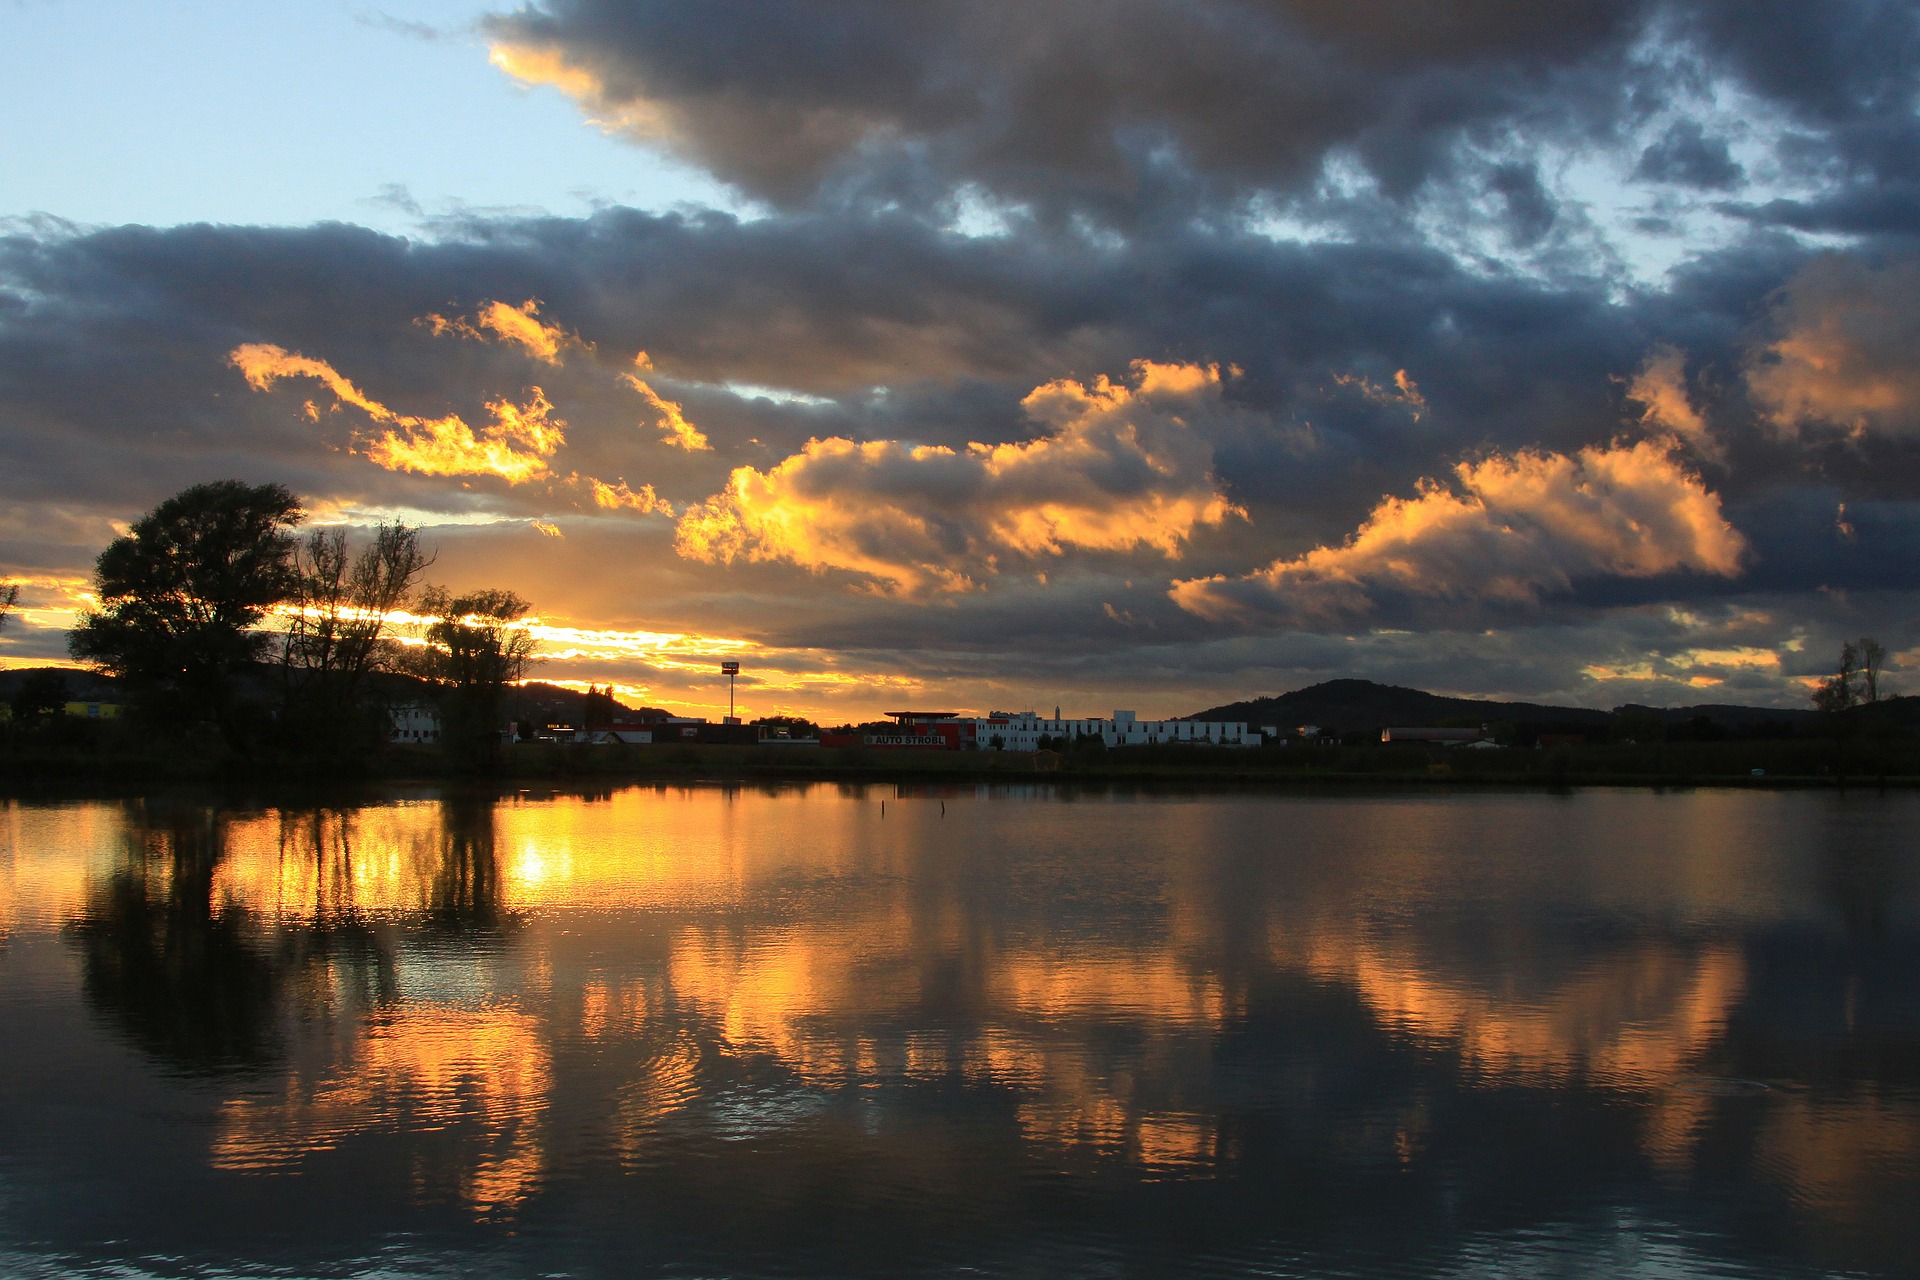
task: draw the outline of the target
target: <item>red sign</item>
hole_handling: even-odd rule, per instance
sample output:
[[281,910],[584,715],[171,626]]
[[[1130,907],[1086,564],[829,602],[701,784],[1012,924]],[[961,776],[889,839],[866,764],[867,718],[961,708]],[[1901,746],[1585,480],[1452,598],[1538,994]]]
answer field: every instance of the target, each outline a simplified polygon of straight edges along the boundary
[[721,673],[730,676],[734,676],[738,674],[740,667],[740,662],[729,660],[721,662]]

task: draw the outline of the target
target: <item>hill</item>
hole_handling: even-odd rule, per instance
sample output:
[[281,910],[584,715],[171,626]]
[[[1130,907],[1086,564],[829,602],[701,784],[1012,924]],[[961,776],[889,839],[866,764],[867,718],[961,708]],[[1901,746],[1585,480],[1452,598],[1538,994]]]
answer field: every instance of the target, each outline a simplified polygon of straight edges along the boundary
[[0,671],[0,702],[9,702],[27,681],[36,675],[51,673],[65,680],[72,700],[87,701],[116,697],[117,685],[112,677],[100,675],[87,670],[59,667],[23,667]]
[[[582,691],[536,680],[507,689],[502,707],[505,719],[538,723],[578,723],[585,706]],[[0,702],[9,702],[29,678],[47,671],[64,679],[73,700],[115,699],[121,696],[121,683],[113,677],[77,668],[37,667],[0,670]],[[365,688],[368,698],[376,703],[394,704],[431,701],[433,688],[417,678],[399,673],[377,672],[369,675]],[[277,666],[261,663],[244,678],[248,687],[259,696],[270,696],[281,678]],[[615,700],[614,705],[623,718],[639,721],[664,719],[675,713],[660,708],[628,706]]]
[[1449,697],[1415,689],[1381,684],[1361,679],[1337,679],[1280,695],[1225,704],[1184,718],[1200,720],[1225,720],[1277,726],[1285,730],[1311,723],[1336,732],[1372,731],[1389,726],[1427,726],[1505,722],[1524,725],[1547,725],[1595,730],[1604,729],[1621,713],[1650,714],[1668,723],[1684,723],[1703,715],[1730,730],[1774,723],[1802,728],[1818,714],[1810,710],[1758,708],[1715,704],[1660,709],[1626,706],[1611,711],[1528,703]]

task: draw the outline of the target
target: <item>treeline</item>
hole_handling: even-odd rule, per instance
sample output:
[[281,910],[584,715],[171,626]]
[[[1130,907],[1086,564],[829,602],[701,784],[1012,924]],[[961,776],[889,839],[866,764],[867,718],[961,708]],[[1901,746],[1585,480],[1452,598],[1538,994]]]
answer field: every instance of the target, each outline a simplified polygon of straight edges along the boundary
[[[101,552],[93,578],[97,609],[83,614],[69,637],[69,653],[95,671],[114,678],[125,704],[120,744],[237,764],[291,763],[351,770],[385,746],[389,730],[388,697],[377,696],[377,684],[435,704],[449,763],[459,769],[482,769],[494,760],[505,692],[534,663],[536,643],[525,623],[531,605],[511,591],[488,589],[457,594],[424,580],[433,558],[405,523],[383,523],[358,547],[341,528],[300,529],[307,515],[287,488],[229,480],[193,486],[159,504]],[[71,727],[34,724],[36,709],[53,719],[48,690],[14,720],[15,747],[72,733]]]

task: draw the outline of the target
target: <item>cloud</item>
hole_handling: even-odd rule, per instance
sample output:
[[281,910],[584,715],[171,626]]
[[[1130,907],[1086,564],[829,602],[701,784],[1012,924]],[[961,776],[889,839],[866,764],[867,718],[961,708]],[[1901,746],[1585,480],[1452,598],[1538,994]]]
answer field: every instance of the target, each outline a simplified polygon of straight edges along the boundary
[[596,506],[608,510],[630,510],[643,514],[661,514],[672,517],[675,509],[671,503],[659,498],[652,485],[643,485],[639,491],[631,490],[623,479],[610,484],[590,477],[583,480],[589,488]]
[[1725,138],[1708,138],[1699,121],[1683,120],[1672,124],[1662,137],[1644,149],[1633,173],[1635,178],[1715,190],[1727,190],[1738,186],[1745,177],[1743,166],[1733,160]]
[[[390,429],[361,442],[367,457],[382,468],[436,476],[495,475],[514,485],[548,476],[548,460],[565,441],[564,422],[552,415],[552,406],[539,386],[530,388],[526,403],[517,405],[503,398],[486,402],[493,421],[477,432],[456,414],[434,420],[399,414],[371,398],[325,362],[272,345],[254,343],[237,346],[228,357],[254,390],[266,392],[284,378],[318,379],[333,392],[337,401],[363,410],[374,422],[387,425]],[[318,409],[309,401],[305,407],[310,417],[318,418]]]
[[[1298,243],[1183,218],[1107,242],[1067,228],[1024,227],[1018,235],[959,237],[900,212],[825,210],[753,218],[609,208],[583,218],[488,217],[406,239],[348,227],[10,228],[0,235],[0,457],[0,565],[84,575],[110,529],[187,484],[221,475],[284,482],[319,503],[430,524],[450,583],[512,587],[575,626],[712,632],[842,653],[861,680],[894,671],[969,705],[1066,700],[1189,711],[1236,694],[1354,673],[1459,690],[1650,702],[1673,694],[1670,680],[1589,688],[1581,667],[1631,668],[1659,638],[1642,629],[1650,596],[1702,610],[1718,600],[1764,596],[1775,624],[1737,642],[1765,645],[1846,609],[1865,611],[1840,634],[1898,634],[1919,625],[1920,506],[1913,459],[1883,449],[1851,471],[1740,431],[1741,385],[1723,391],[1694,371],[1739,367],[1742,335],[1808,255],[1770,234],[1686,259],[1657,287],[1616,292],[1603,280],[1544,281],[1398,239]],[[1712,489],[1754,551],[1745,574],[1583,579],[1531,610],[1374,590],[1366,630],[1339,634],[1220,628],[1166,597],[1173,579],[1246,579],[1253,569],[1343,543],[1383,493],[1405,496],[1463,456],[1577,455],[1621,430],[1621,386],[1662,343],[1684,352],[1690,404],[1730,445]],[[1135,357],[1241,366],[1216,405],[1174,410],[1209,451],[1199,498],[1224,497],[1249,517],[1195,526],[1174,560],[1145,543],[1117,553],[1072,542],[1032,556],[1001,547],[982,514],[927,488],[931,464],[902,461],[903,492],[874,494],[875,468],[830,493],[858,531],[861,502],[923,513],[938,543],[878,540],[876,583],[896,594],[833,590],[795,559],[738,554],[724,571],[675,553],[673,515],[727,489],[734,468],[770,475],[789,457],[808,479],[807,439],[906,442],[959,455],[1043,438],[1021,401],[1074,370],[1082,388]],[[647,350],[665,373],[635,371],[709,437],[710,451],[656,447],[653,417],[610,362],[570,347],[536,379],[567,429],[543,479],[516,484],[384,469],[334,445],[404,432],[351,401],[461,415],[478,441],[493,429],[476,387],[524,405],[529,353],[516,343],[436,340],[416,318],[455,310],[446,299],[542,299],[539,317],[607,353]],[[326,353],[271,395],[247,393],[226,364],[237,345],[271,339],[287,353]],[[1364,371],[1386,396],[1403,368],[1429,403],[1421,418],[1332,383],[1328,370]],[[640,683],[611,657],[568,669],[582,678]],[[23,628],[7,644],[56,654],[59,636]],[[783,403],[728,391],[729,381],[806,393]],[[943,593],[924,563],[992,589]],[[1374,633],[1411,613],[1419,626],[1391,645]],[[902,563],[924,579],[914,592],[892,585]],[[564,528],[565,541],[533,536],[532,518]],[[58,510],[71,509],[74,532],[51,537]],[[303,393],[317,401],[318,425],[298,413]],[[1854,542],[1834,529],[1842,501]]]
[[1747,543],[1723,516],[1720,500],[1684,468],[1664,441],[1585,448],[1573,456],[1531,451],[1459,463],[1452,484],[1425,480],[1414,499],[1385,498],[1344,545],[1324,546],[1238,579],[1221,576],[1176,582],[1170,594],[1180,607],[1209,619],[1276,617],[1303,624],[1336,625],[1367,616],[1388,599],[1459,601],[1500,606],[1531,605],[1547,594],[1570,592],[1576,580],[1598,577],[1647,578],[1686,571],[1730,577],[1739,571]]
[[[1647,184],[1665,211],[1761,181],[1798,197],[1754,217],[1827,227],[1850,218],[1912,223],[1916,22],[1912,6],[1865,0],[1754,8],[1731,0],[1360,0],[1113,0],[1105,4],[1008,5],[998,0],[788,0],[537,0],[484,21],[495,65],[525,84],[550,86],[571,97],[598,127],[674,153],[757,199],[785,208],[894,207],[950,216],[969,199],[1002,221],[1066,225],[1076,219],[1137,232],[1180,212],[1229,219],[1260,203],[1314,220],[1350,205],[1377,232],[1420,204],[1463,218],[1462,194],[1485,198],[1477,217],[1508,250],[1542,248],[1577,233],[1580,217],[1565,208],[1567,162],[1606,153],[1619,183]],[[1732,153],[1739,141],[1756,160],[1755,173]],[[1733,118],[1699,122],[1730,103]]]
[[1768,423],[1788,438],[1842,433],[1857,440],[1873,436],[1910,437],[1920,434],[1920,303],[1920,259],[1906,258],[1877,267],[1852,256],[1829,254],[1807,263],[1779,292],[1770,315],[1774,334],[1754,348],[1746,372],[1747,389]]
[[1716,461],[1724,460],[1724,449],[1712,433],[1709,425],[1693,404],[1686,385],[1686,354],[1675,347],[1664,345],[1653,350],[1628,385],[1627,398],[1642,405],[1641,424],[1654,433],[1666,433],[1685,444],[1701,457]]
[[1099,377],[1088,384],[1066,378],[1043,385],[1024,398],[1023,409],[1048,432],[1032,440],[1002,444],[969,443],[962,449],[885,440],[862,443],[836,437],[815,440],[765,472],[746,466],[733,471],[727,490],[682,517],[676,546],[688,558],[713,562],[785,561],[816,571],[847,570],[891,592],[962,591],[999,572],[1006,561],[1033,561],[1079,551],[1122,553],[1140,550],[1177,560],[1197,527],[1218,524],[1237,511],[1212,477],[1212,447],[1187,419],[1222,411],[1218,367],[1137,361],[1130,386]]
[[421,321],[436,335],[452,334],[485,341],[489,331],[495,340],[519,346],[536,359],[555,367],[563,362],[562,352],[566,347],[583,345],[578,337],[556,326],[544,324],[539,318],[540,302],[530,299],[517,308],[496,300],[482,305],[473,321],[458,317],[451,320],[437,314],[429,314]]
[[1123,199],[1126,188],[1161,185],[1155,170],[1173,168],[1235,187],[1307,184],[1334,147],[1357,147],[1371,165],[1398,178],[1433,163],[1461,129],[1514,112],[1556,69],[1620,57],[1639,27],[1636,4],[1593,0],[1492,1],[1451,7],[1397,0],[1354,6],[1303,2],[1248,5],[1219,0],[1123,0],[1107,6],[1008,6],[983,0],[765,5],[709,0],[549,0],[488,20],[494,64],[524,83],[553,86],[577,101],[598,126],[672,149],[762,198],[800,200],[864,165],[870,178],[918,164],[1017,199]]
[[1417,383],[1410,377],[1404,368],[1394,374],[1391,388],[1375,382],[1363,375],[1335,373],[1334,380],[1337,385],[1356,390],[1367,402],[1382,406],[1393,405],[1405,408],[1413,421],[1418,422],[1429,406]]
[[[691,452],[709,451],[711,447],[706,435],[687,419],[680,403],[663,399],[649,383],[635,373],[621,373],[621,380],[639,394],[655,412],[664,442],[671,446]],[[652,369],[651,360],[643,350],[635,356],[635,366],[643,370]]]

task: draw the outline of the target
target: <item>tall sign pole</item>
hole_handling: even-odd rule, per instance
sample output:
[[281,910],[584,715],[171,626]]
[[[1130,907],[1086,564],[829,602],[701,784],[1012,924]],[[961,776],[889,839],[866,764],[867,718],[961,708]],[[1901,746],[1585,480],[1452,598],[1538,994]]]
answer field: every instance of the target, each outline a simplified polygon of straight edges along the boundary
[[727,719],[727,724],[737,723],[737,716],[735,710],[735,680],[740,668],[739,662],[734,660],[725,660],[720,665],[721,672],[729,678],[729,713]]

